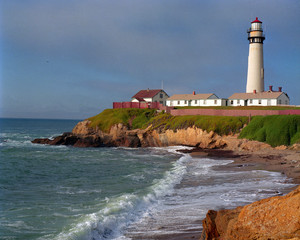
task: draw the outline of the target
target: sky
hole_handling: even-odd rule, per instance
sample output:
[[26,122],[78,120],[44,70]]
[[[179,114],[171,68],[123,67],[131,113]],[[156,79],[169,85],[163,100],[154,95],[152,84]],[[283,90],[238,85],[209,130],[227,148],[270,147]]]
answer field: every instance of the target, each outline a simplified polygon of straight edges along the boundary
[[0,0],[0,117],[32,118],[83,119],[96,115],[106,108],[112,108],[113,101],[129,101],[134,94],[142,89],[159,89],[163,86],[168,95],[191,93],[214,93],[221,98],[227,98],[237,92],[245,92],[246,87],[249,44],[247,37],[247,30],[256,16],[262,21],[266,37],[264,46],[265,90],[271,84],[275,90],[282,86],[284,92],[288,93],[292,105],[300,105],[300,0],[294,0],[167,0]]

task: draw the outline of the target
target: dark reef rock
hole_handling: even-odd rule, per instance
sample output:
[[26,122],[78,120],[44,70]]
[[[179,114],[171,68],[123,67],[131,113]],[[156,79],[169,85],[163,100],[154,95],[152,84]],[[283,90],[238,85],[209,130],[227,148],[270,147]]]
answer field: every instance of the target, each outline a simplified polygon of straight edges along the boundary
[[104,147],[105,145],[102,141],[100,137],[88,136],[78,136],[72,133],[68,132],[69,133],[64,133],[60,136],[58,136],[53,139],[47,139],[49,138],[41,139],[36,139],[32,141],[32,143],[39,144],[59,145],[63,145],[79,147]]
[[134,147],[141,147],[141,143],[139,138],[136,133],[124,134],[120,135],[116,137],[112,137],[111,135],[103,134],[101,136],[96,134],[90,135],[80,135],[69,132],[68,133],[64,133],[60,136],[53,137],[55,139],[43,138],[44,139],[39,138],[32,141],[32,143],[38,144],[61,145],[71,146],[78,147],[116,147],[120,146],[136,148]]

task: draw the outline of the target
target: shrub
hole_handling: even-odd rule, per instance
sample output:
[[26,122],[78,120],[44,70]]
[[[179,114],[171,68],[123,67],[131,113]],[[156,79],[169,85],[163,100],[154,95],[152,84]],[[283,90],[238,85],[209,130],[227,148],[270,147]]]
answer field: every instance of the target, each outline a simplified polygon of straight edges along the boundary
[[274,115],[272,116],[254,116],[248,126],[243,129],[240,135],[240,138],[246,138],[250,140],[255,140],[265,142],[269,144],[274,147],[281,145],[291,145],[295,143],[300,141],[300,115]]

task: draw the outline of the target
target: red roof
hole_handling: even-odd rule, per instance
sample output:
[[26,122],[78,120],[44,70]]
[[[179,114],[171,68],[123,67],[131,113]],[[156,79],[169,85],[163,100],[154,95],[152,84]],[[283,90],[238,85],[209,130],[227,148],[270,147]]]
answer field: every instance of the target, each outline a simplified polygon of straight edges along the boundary
[[137,97],[135,98],[140,102],[146,102],[143,98]]
[[147,89],[149,90],[141,90],[132,97],[133,98],[137,98],[135,99],[142,98],[152,98],[156,95],[161,91],[163,90],[159,89],[153,90]]
[[262,22],[258,20],[258,17],[256,17],[256,19],[250,23],[262,23]]

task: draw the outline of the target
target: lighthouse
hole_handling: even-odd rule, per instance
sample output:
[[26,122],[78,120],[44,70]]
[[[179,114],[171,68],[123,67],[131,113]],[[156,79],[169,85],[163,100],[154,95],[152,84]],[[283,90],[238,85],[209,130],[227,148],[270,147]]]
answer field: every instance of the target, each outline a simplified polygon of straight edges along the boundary
[[248,31],[249,49],[248,64],[247,83],[246,90],[247,93],[260,92],[264,92],[264,75],[263,52],[263,42],[265,39],[265,35],[264,37],[262,26],[262,22],[258,20],[257,16],[255,20],[251,22],[251,26],[249,30]]

